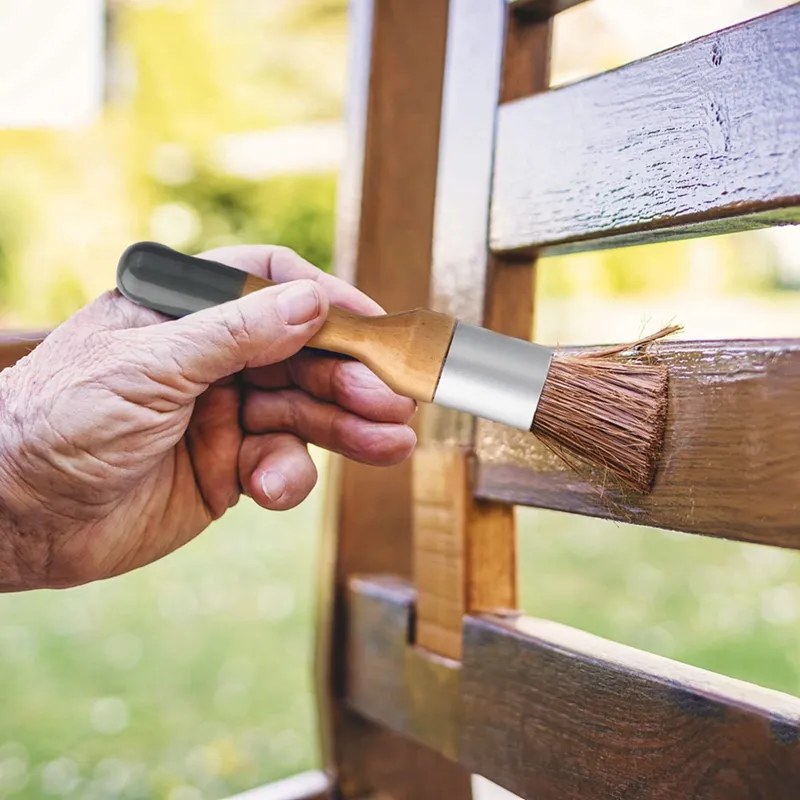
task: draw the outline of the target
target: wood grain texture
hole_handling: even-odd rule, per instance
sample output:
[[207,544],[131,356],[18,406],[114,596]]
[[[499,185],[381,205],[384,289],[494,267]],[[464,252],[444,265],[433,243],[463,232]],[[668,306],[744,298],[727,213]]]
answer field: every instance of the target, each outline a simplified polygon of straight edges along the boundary
[[[622,798],[635,800],[795,800],[800,782],[800,699],[765,689],[656,656],[555,623],[514,615],[468,615],[465,619],[462,663],[440,686],[440,694],[460,693],[460,702],[438,707],[439,718],[451,714],[450,726],[461,731],[457,755],[460,763],[520,796],[534,800],[585,800],[589,798]],[[362,713],[410,737],[414,711],[409,696],[405,659],[409,648],[401,646],[413,625],[413,589],[387,576],[363,576],[350,584],[353,609],[371,606],[367,614],[359,613],[348,643],[352,661],[361,665],[352,682],[350,700]]]
[[[450,10],[437,185],[432,273],[432,301],[436,309],[474,324],[483,324],[499,332],[529,338],[532,318],[533,262],[508,263],[488,255],[487,235],[496,111],[501,97],[516,97],[543,89],[548,83],[551,25],[510,16],[503,0],[478,4],[465,0],[453,0]],[[414,581],[418,591],[415,641],[419,646],[456,660],[461,654],[461,621],[464,614],[473,609],[509,609],[516,605],[516,541],[514,509],[506,504],[473,500],[471,451],[474,435],[474,418],[447,409],[425,408],[420,448],[414,456]]]
[[43,331],[22,331],[18,332],[12,331],[0,332],[0,370],[12,366],[38,346],[49,332]]
[[460,715],[461,696],[460,685],[461,665],[456,661],[438,656],[411,644],[415,622],[413,607],[416,593],[411,584],[391,576],[372,577],[366,580],[355,578],[350,583],[351,622],[348,641],[350,670],[347,695],[349,704],[362,714],[452,759],[457,760],[461,738]]
[[[465,618],[463,657],[460,670],[449,677],[448,692],[458,687],[461,702],[449,706],[450,724],[461,731],[458,758],[462,765],[524,798],[539,800],[585,800],[589,798],[620,798],[640,800],[795,800],[800,786],[800,699],[611,642],[557,623],[520,616],[470,615]],[[392,578],[364,576],[351,584],[352,605],[373,604],[368,625],[353,626],[349,646],[354,663],[364,660],[351,700],[365,714],[403,734],[411,735],[407,686],[385,680],[385,674],[403,675],[401,642],[413,624],[413,590]]]
[[793,548],[800,547],[800,401],[800,340],[770,340],[766,341],[662,343],[652,348],[652,358],[669,368],[669,414],[663,454],[651,494],[645,495],[621,488],[589,465],[579,465],[582,477],[562,463],[531,436],[489,423],[480,425],[476,452],[479,463],[475,490],[480,497],[556,509],[634,523]]
[[[504,38],[507,11],[503,0],[489,0],[479,3],[468,0],[451,0],[450,5],[434,220],[431,283],[431,308],[472,324],[483,325],[488,261],[488,223],[496,117],[503,71]],[[466,414],[433,406],[423,410],[422,442],[434,441],[469,447],[473,438],[474,419]]]
[[[351,62],[347,106],[348,145],[337,210],[336,271],[381,303],[388,312],[427,306],[447,9],[447,0],[351,0]],[[440,800],[441,796],[461,800],[471,797],[469,773],[444,757],[352,712],[343,702],[347,671],[345,582],[359,571],[391,571],[411,576],[411,465],[379,469],[344,461],[331,477],[339,500],[335,542],[328,542],[321,601],[331,600],[330,629],[320,632],[320,690],[327,707],[328,762],[344,798],[375,792],[397,800]]]
[[509,504],[476,501],[473,496],[470,452],[465,448],[425,446],[417,448],[413,461],[414,551],[413,575],[416,592],[415,644],[452,660],[461,658],[461,628],[463,616],[471,610],[510,609],[516,607],[516,534],[514,508]]
[[800,221],[800,3],[591,79],[502,106],[499,114],[491,223],[491,244],[494,251],[535,250],[562,252]]
[[410,311],[367,317],[336,308],[331,308],[325,323],[318,333],[310,340],[309,346],[344,354],[356,358],[367,366],[398,394],[423,402],[432,402],[455,328],[455,319],[423,308]]
[[413,492],[414,528],[413,574],[417,597],[417,612],[414,641],[420,646],[453,659],[461,657],[461,622],[467,606],[466,545],[467,506],[472,500],[467,479],[467,455],[465,451],[454,449],[418,447],[413,457]]
[[555,623],[522,617],[517,620],[470,616],[465,622],[462,676],[462,764],[521,796],[538,800],[585,800],[589,798],[638,798],[656,800],[795,800],[800,786],[800,700],[629,648]]
[[[324,324],[308,342],[307,346],[358,359],[398,394],[423,402],[432,402],[457,322],[452,317],[423,308],[381,315],[364,316],[336,306],[331,306]],[[241,296],[275,285],[275,282],[250,274],[243,282]]]

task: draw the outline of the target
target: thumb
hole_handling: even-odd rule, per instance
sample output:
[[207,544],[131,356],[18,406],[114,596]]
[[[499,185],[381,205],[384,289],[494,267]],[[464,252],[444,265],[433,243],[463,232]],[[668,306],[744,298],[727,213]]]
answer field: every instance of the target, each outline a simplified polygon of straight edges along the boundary
[[244,297],[161,324],[138,329],[130,332],[144,340],[140,345],[152,358],[148,371],[152,377],[174,385],[175,378],[179,377],[195,385],[194,393],[199,394],[209,385],[247,367],[256,367],[283,361],[299,351],[324,323],[329,305],[327,296],[313,280],[299,280],[259,290]]

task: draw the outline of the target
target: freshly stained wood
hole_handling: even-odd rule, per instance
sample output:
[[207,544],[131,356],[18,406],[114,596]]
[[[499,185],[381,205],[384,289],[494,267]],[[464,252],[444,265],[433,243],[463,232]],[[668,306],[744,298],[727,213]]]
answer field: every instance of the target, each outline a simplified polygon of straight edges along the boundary
[[800,344],[800,340],[769,340],[765,341],[665,343],[652,347],[652,359],[669,367],[669,415],[664,449],[652,492],[645,495],[624,489],[589,465],[578,465],[577,471],[569,467],[530,436],[491,423],[479,424],[477,494],[482,497],[691,532],[796,548],[800,547]]
[[651,800],[712,800],[796,800],[800,783],[800,700],[629,648],[555,623],[527,618],[507,620],[488,617],[469,617],[465,622],[462,680],[462,764],[521,796],[538,800],[584,800],[588,798],[647,798]]
[[[589,798],[636,798],[658,800],[753,800],[796,800],[800,779],[800,700],[605,640],[560,624],[521,616],[467,615],[461,668],[445,674],[437,693],[451,695],[457,689],[461,702],[438,706],[439,725],[459,730],[457,758],[465,767],[530,800],[585,800]],[[416,706],[410,702],[403,646],[413,623],[413,590],[392,578],[364,576],[350,583],[350,598],[355,617],[348,644],[352,664],[359,666],[350,685],[349,701],[363,713],[406,736],[411,736]],[[385,679],[403,674],[405,682]]]
[[799,221],[800,217],[800,4],[785,9],[594,78],[502,106],[499,114],[490,241],[495,251],[534,250],[561,252]]
[[[390,312],[427,305],[447,10],[447,0],[352,0],[351,7],[351,64],[348,103],[348,149],[338,204],[336,271],[379,301]],[[438,800],[442,797],[465,800],[471,797],[469,774],[451,761],[355,714],[342,703],[347,675],[345,582],[359,571],[392,571],[408,577],[411,571],[411,464],[381,470],[343,460],[330,474],[338,506],[329,541],[325,543],[321,603],[318,663],[326,764],[336,776],[340,794],[348,798],[375,792],[400,800]]]
[[451,0],[448,24],[448,35],[434,223],[431,281],[431,302],[433,308],[473,324],[482,324],[483,320],[488,251],[487,231],[492,173],[495,119],[500,93],[506,9],[502,2],[475,3],[470,0]]

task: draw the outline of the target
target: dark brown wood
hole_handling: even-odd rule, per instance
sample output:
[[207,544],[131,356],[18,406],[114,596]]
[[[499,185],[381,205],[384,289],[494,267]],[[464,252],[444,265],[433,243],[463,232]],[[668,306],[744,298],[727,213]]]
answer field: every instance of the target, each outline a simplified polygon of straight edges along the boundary
[[561,12],[585,2],[587,0],[507,0],[512,12],[521,19],[534,19],[538,20],[550,18]]
[[796,548],[800,547],[800,460],[800,340],[770,340],[764,341],[688,342],[662,343],[652,348],[653,360],[669,366],[670,408],[664,450],[651,494],[644,495],[622,488],[593,467],[580,465],[580,476],[529,435],[486,422],[479,425],[477,450],[478,466],[476,493],[481,497],[702,534]]
[[535,95],[548,89],[550,82],[550,69],[553,23],[548,14],[541,20],[532,18],[528,15],[516,14],[509,14],[506,21],[505,42],[506,56],[503,61],[503,69],[500,102],[505,103]]
[[38,332],[22,331],[18,332],[12,331],[0,332],[0,371],[14,364],[34,349],[44,338],[49,333],[44,331]]
[[[352,0],[352,18],[350,92],[348,102],[348,155],[339,197],[336,269],[392,312],[427,305],[447,10],[447,0]],[[336,774],[342,796],[353,797],[373,791],[398,800],[451,798],[458,800],[471,797],[469,774],[451,761],[353,713],[342,704],[346,672],[346,580],[356,572],[389,570],[409,577],[411,570],[411,466],[377,469],[335,459],[329,488],[339,507],[326,545],[325,576],[321,589],[321,624],[330,619],[330,627],[319,630],[318,659],[327,762]]]
[[552,622],[521,617],[517,620],[473,616],[465,619],[461,763],[519,795],[534,800],[585,800],[589,798],[646,798],[650,800],[796,800],[800,786],[800,700],[610,642]]
[[[465,767],[530,800],[585,800],[589,798],[621,798],[657,800],[795,800],[800,782],[800,699],[754,686],[621,645],[559,624],[520,616],[468,615],[465,620],[462,666],[441,692],[460,691],[460,703],[450,712],[461,734],[458,758]],[[348,643],[352,663],[361,665],[351,681],[351,701],[372,718],[408,736],[411,718],[407,687],[396,676],[404,673],[404,647],[413,623],[413,590],[394,579],[364,576],[351,584],[351,601],[359,616]]]
[[494,251],[565,252],[800,221],[800,3],[596,77],[502,106],[499,113],[490,242]]

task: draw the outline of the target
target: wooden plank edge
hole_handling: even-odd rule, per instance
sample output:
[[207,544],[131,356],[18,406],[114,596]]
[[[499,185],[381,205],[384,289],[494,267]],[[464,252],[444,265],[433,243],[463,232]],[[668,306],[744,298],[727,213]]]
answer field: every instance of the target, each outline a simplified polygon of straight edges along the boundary
[[[464,767],[523,797],[563,798],[624,796],[620,792],[647,789],[647,798],[699,797],[738,800],[752,797],[795,798],[794,788],[800,785],[800,699],[621,645],[556,623],[522,616],[467,615],[464,624],[464,655],[461,668],[447,679],[461,691],[461,708],[450,710],[461,733],[457,758]],[[352,663],[363,666],[347,700],[355,710],[407,737],[414,737],[412,718],[415,711],[402,680],[404,653],[395,643],[407,641],[411,623],[413,588],[366,575],[351,583],[351,608],[364,601],[385,606],[373,619],[375,627],[352,626],[349,644]],[[387,669],[397,677],[389,687],[383,678]],[[369,688],[378,681],[379,693]]]
[[580,236],[571,236],[563,239],[545,240],[526,245],[505,247],[496,240],[492,245],[492,254],[502,258],[539,258],[646,245],[696,238],[705,238],[759,230],[771,227],[792,226],[800,224],[800,194],[775,198],[771,202],[721,205],[714,209],[714,218],[708,219],[706,213],[686,214],[678,218],[666,217],[628,226],[622,226],[611,231],[600,231]]
[[543,800],[591,797],[703,798],[723,800],[744,800],[755,797],[791,800],[800,785],[800,699],[618,644],[554,622],[524,617],[513,620],[484,615],[465,618],[461,763],[518,795]]
[[[800,340],[746,340],[709,342],[662,342],[648,349],[646,358],[669,369],[669,411],[663,452],[652,490],[647,495],[628,489],[589,464],[579,464],[575,471],[530,434],[481,420],[477,428],[475,492],[479,498],[564,511],[635,524],[791,548],[800,548],[800,466],[795,455],[800,451]],[[583,348],[563,348],[568,356],[587,351]]]
[[794,133],[800,101],[800,57],[795,44],[800,31],[800,4],[795,4],[590,78],[501,106],[497,130],[490,241],[495,253],[568,252],[702,234],[707,235],[799,221],[800,177]]

